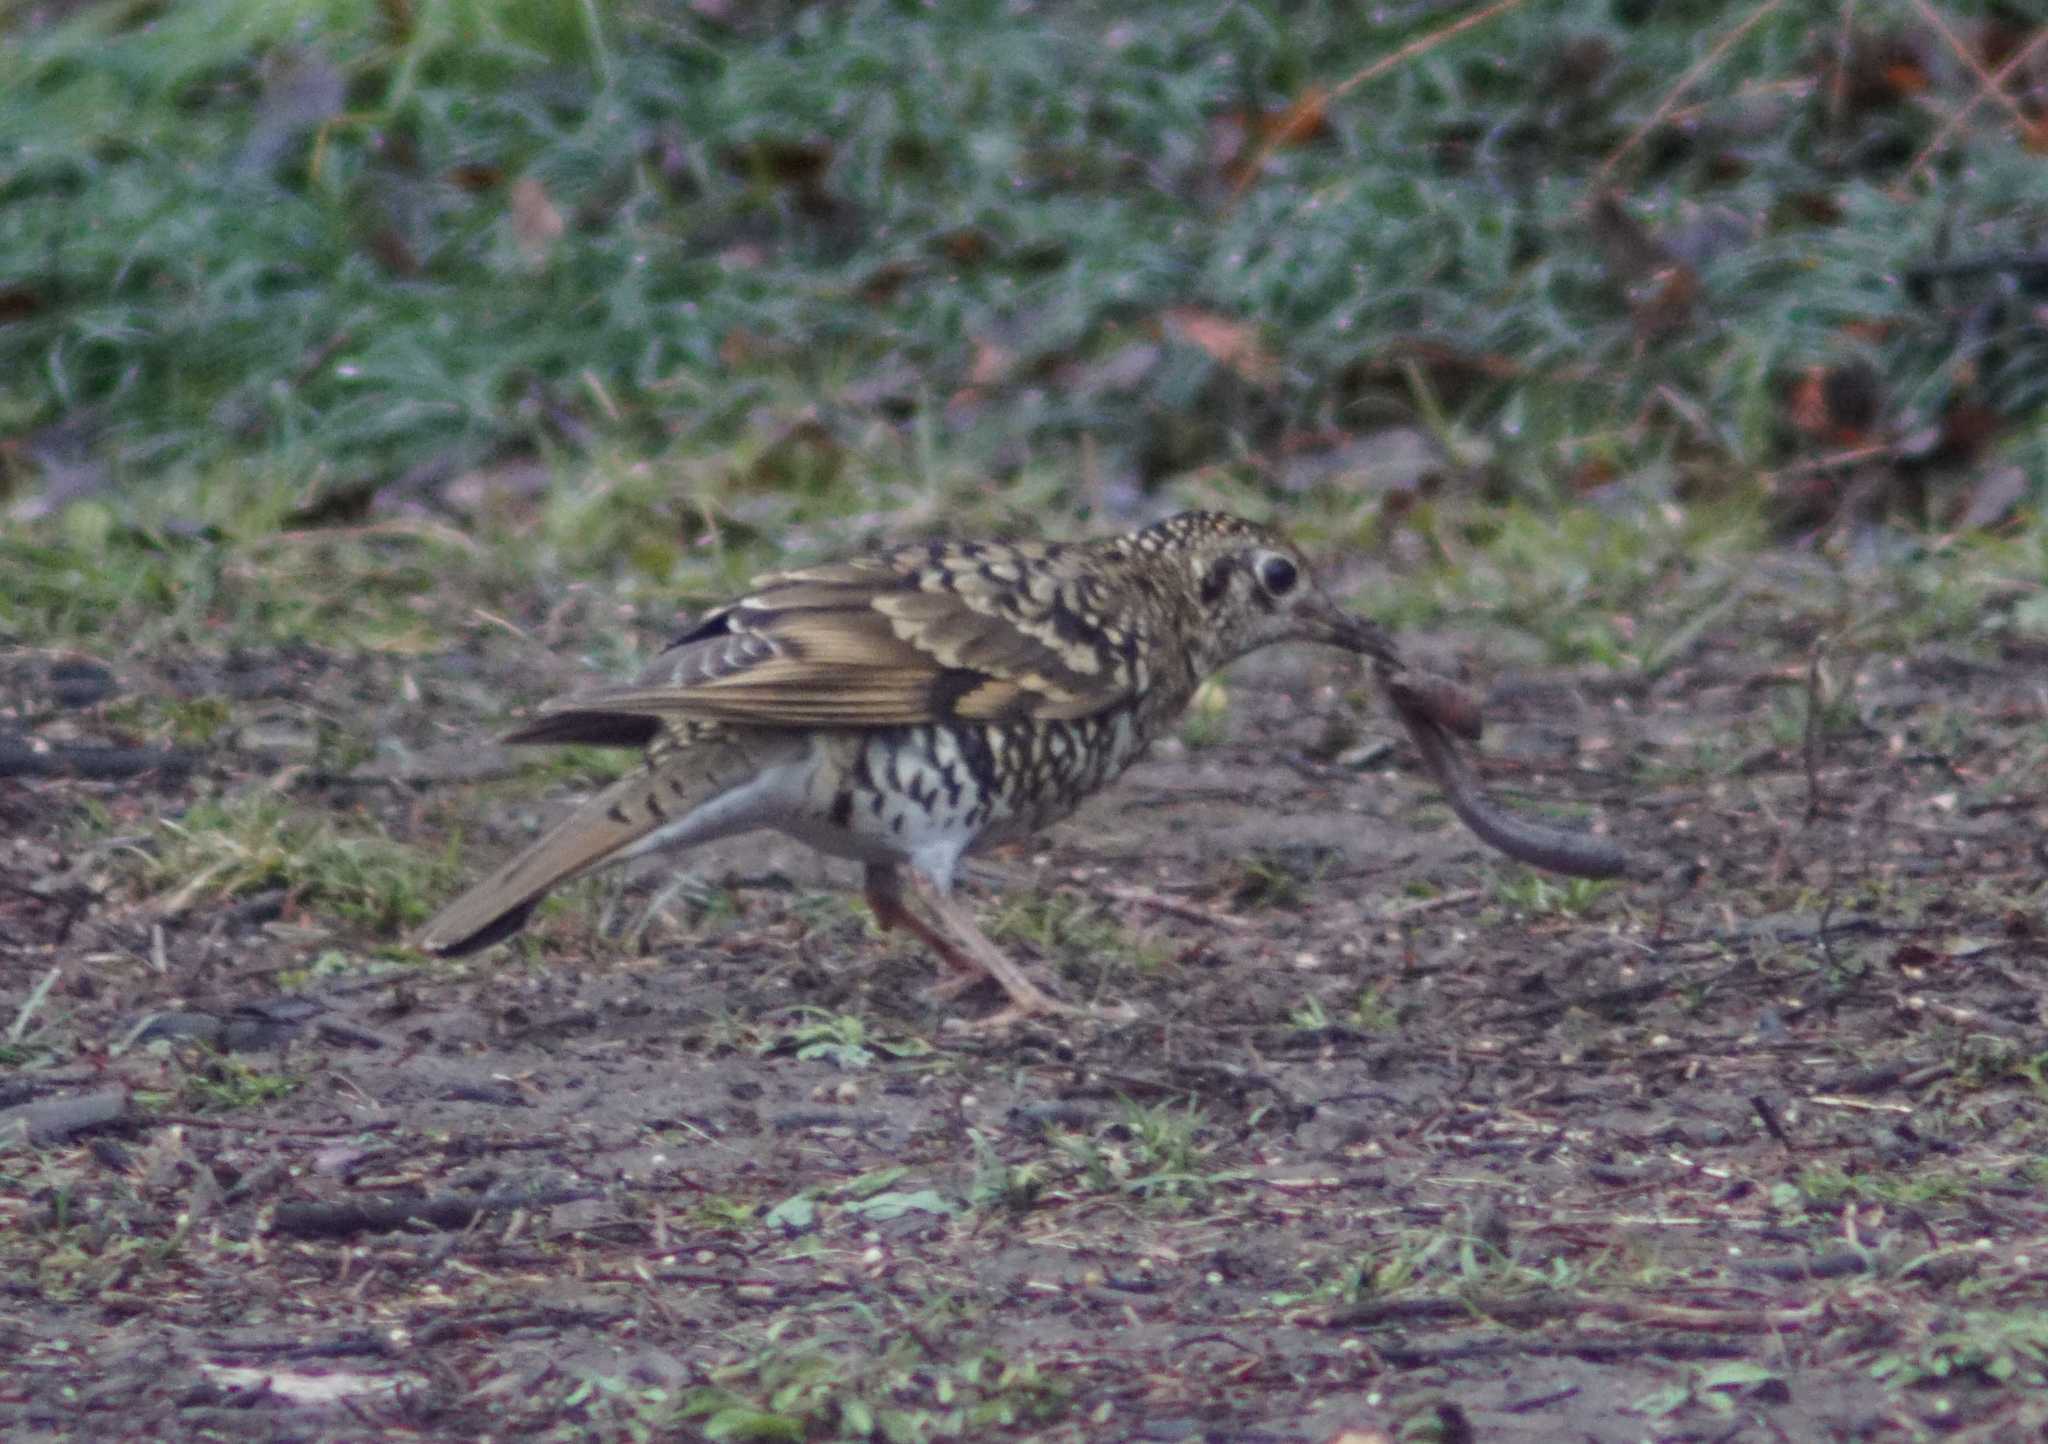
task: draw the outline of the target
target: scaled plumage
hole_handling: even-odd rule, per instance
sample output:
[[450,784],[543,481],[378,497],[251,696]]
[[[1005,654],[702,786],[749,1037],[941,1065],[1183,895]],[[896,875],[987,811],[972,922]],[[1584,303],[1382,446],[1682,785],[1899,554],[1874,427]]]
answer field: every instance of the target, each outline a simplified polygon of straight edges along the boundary
[[[549,888],[609,861],[769,826],[867,866],[867,895],[881,925],[909,927],[964,976],[996,978],[1011,998],[1001,1018],[1066,1009],[1018,972],[949,896],[958,859],[971,849],[1040,830],[1108,784],[1180,715],[1204,677],[1242,654],[1279,641],[1322,641],[1396,665],[1391,643],[1375,625],[1341,612],[1311,580],[1302,556],[1277,533],[1230,515],[1194,511],[1120,537],[1071,544],[937,543],[759,578],[747,595],[709,612],[658,656],[636,681],[552,701],[506,741],[642,746],[647,765],[608,788],[432,920],[418,941],[443,955],[471,951],[514,933]],[[907,868],[936,928],[904,903],[900,869]]]

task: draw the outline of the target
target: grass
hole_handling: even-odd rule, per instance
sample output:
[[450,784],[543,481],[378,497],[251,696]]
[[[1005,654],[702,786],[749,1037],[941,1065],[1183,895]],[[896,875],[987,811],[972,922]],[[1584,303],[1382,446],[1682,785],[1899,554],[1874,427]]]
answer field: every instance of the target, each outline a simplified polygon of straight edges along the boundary
[[152,903],[162,913],[175,915],[199,900],[233,898],[272,888],[283,888],[297,905],[313,908],[358,929],[389,935],[426,920],[431,900],[443,894],[454,878],[447,859],[438,866],[413,848],[391,843],[372,830],[310,817],[277,795],[245,795],[197,804],[178,818],[161,821],[155,838],[143,845],[145,879],[159,889]]
[[[1691,95],[1697,129],[1655,132],[1630,171],[1632,223],[1694,267],[1706,323],[1647,332],[1628,299],[1629,220],[1585,246],[1587,204],[1605,164],[1708,38],[1695,14],[1571,16],[1529,4],[1334,109],[1239,192],[1231,162],[1273,114],[1421,32],[1319,6],[1144,7],[772,6],[738,21],[678,10],[537,0],[514,7],[200,0],[144,27],[110,4],[19,28],[0,65],[1,364],[21,380],[0,427],[30,440],[11,466],[88,482],[90,527],[151,514],[202,530],[231,516],[346,518],[380,494],[433,507],[450,478],[494,479],[513,457],[574,471],[657,462],[662,530],[780,522],[748,515],[766,493],[815,521],[858,511],[848,484],[877,473],[933,508],[993,474],[1020,510],[1043,487],[1071,509],[1171,483],[1266,508],[1255,465],[1305,434],[1422,421],[1468,481],[1553,511],[1578,475],[1614,476],[1636,499],[1733,497],[1794,452],[1781,392],[1804,367],[1853,362],[1874,372],[1903,425],[1965,394],[2013,421],[2005,445],[2022,466],[2037,458],[2043,340],[2021,312],[1997,316],[1965,378],[1944,312],[1896,279],[1962,234],[1975,249],[2022,248],[2041,217],[2029,158],[1997,125],[1965,127],[1927,184],[1887,158],[1930,139],[1932,119],[1881,94],[1846,115],[1817,83],[1764,139],[1734,136],[1750,80],[1820,81],[1796,6],[1760,24]],[[672,541],[604,550],[674,581]],[[1374,520],[1354,504],[1330,519],[1332,541],[1366,540]],[[1414,522],[1449,543],[1464,508],[1434,501]],[[1562,24],[1576,71],[1510,62],[1555,50]],[[1760,218],[1751,234],[1716,233],[1715,212]],[[1325,506],[1348,488],[1336,473],[1309,489]],[[1908,13],[1881,5],[1873,34]]]
[[[903,1334],[904,1342],[880,1358],[869,1356],[855,1369],[828,1340],[772,1350],[719,1371],[714,1382],[676,1398],[647,1401],[665,1406],[667,1427],[687,1420],[709,1440],[883,1439],[918,1444],[931,1440],[976,1438],[981,1431],[1049,1422],[1060,1417],[1068,1406],[1062,1390],[1028,1361],[1011,1362],[970,1350],[951,1358],[931,1358],[922,1342],[922,1329]],[[581,1386],[567,1402],[579,1406],[592,1391]]]
[[1092,984],[1100,980],[1113,991],[1118,975],[1156,970],[1168,955],[1163,945],[1125,927],[1099,902],[1065,893],[1037,892],[1019,887],[1002,894],[991,911],[985,928],[991,938],[1005,945],[1023,947],[1058,964],[1061,970]]
[[208,1059],[200,1066],[188,1071],[179,1086],[175,1101],[182,1107],[200,1113],[227,1112],[258,1107],[288,1096],[302,1086],[303,1080],[287,1074],[262,1071],[227,1055]]

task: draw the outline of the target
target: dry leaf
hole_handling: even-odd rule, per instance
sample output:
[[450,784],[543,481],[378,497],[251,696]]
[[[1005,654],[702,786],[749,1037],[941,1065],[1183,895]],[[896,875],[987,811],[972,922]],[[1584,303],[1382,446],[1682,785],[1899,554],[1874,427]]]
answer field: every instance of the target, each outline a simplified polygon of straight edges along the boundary
[[718,357],[722,365],[731,369],[743,368],[768,350],[767,346],[759,336],[742,327],[735,327],[725,335],[719,346]]
[[1850,448],[1870,445],[1885,403],[1882,381],[1873,367],[1859,359],[1831,367],[1811,366],[1794,383],[1787,405],[1789,421],[1795,429],[1835,447]]
[[42,293],[33,288],[25,285],[0,287],[0,324],[27,319],[41,311],[44,304]]
[[973,357],[966,380],[969,387],[982,388],[992,386],[1007,378],[1015,362],[1014,354],[1000,345],[981,338],[972,340]]
[[1691,322],[1703,290],[1698,274],[1692,266],[1681,261],[1662,268],[1653,274],[1644,285],[1631,290],[1629,299],[1637,340],[1645,343],[1663,338],[1683,329]]
[[747,143],[730,147],[722,155],[728,168],[745,177],[757,177],[799,189],[814,187],[822,182],[833,160],[833,148],[823,140],[795,140],[778,137],[763,137]]
[[1940,417],[1940,437],[1934,458],[1940,462],[1962,464],[1975,460],[2003,429],[2003,419],[2000,414],[1985,404],[1966,398],[1952,400]]
[[1628,212],[1615,192],[1606,190],[1594,199],[1589,210],[1590,229],[1611,280],[1625,291],[1630,291],[1653,278],[1657,272],[1673,263],[1677,259],[1666,246]]
[[977,227],[968,226],[954,229],[933,238],[932,247],[957,265],[974,265],[988,259],[995,249],[995,241],[988,232]]
[[453,166],[447,173],[446,178],[450,184],[466,192],[475,193],[491,189],[502,183],[504,176],[501,167],[485,162],[467,162]]
[[1824,390],[1824,368],[1813,366],[1802,373],[1792,388],[1787,407],[1788,419],[1796,430],[1810,436],[1822,436],[1829,426]]
[[1257,328],[1254,324],[1192,307],[1179,307],[1168,310],[1163,317],[1170,335],[1204,352],[1213,360],[1250,382],[1263,383],[1277,371],[1278,363],[1261,345]]
[[366,242],[368,251],[388,272],[400,277],[410,279],[418,276],[423,268],[405,237],[394,227],[386,225],[371,233]]
[[515,184],[511,198],[511,214],[513,230],[520,250],[528,265],[535,268],[544,265],[565,228],[563,217],[550,200],[541,181],[528,175]]
[[921,273],[922,267],[916,263],[900,259],[882,263],[869,272],[859,285],[856,294],[865,302],[875,305],[885,305],[895,300],[906,284]]

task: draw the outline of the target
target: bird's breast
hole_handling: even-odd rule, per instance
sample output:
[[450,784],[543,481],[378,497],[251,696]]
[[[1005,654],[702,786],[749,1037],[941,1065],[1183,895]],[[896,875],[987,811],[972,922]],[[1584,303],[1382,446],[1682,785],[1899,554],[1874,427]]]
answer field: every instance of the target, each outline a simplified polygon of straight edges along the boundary
[[820,788],[798,835],[824,851],[865,860],[905,858],[944,844],[964,850],[1030,834],[1070,814],[1081,802],[1110,783],[1140,755],[1150,738],[1127,707],[1098,717],[1064,721],[932,723],[843,734],[830,744],[831,759],[819,772]]

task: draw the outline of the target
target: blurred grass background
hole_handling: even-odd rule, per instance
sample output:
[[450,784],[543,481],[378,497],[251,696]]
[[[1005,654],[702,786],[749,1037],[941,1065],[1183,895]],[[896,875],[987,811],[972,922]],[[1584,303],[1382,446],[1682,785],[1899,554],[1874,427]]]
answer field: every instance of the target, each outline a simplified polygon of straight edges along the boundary
[[[1605,618],[1709,573],[1692,602],[1704,609],[1758,547],[1787,546],[1843,565],[1928,565],[1922,595],[1965,582],[1927,626],[2048,628],[2040,515],[2048,468],[2048,27],[2019,4],[1515,4],[1345,92],[1345,79],[1482,7],[1266,3],[601,3],[597,0],[48,0],[0,20],[0,565],[0,641],[80,640],[118,624],[158,637],[235,630],[401,645],[406,594],[445,583],[591,579],[672,599],[717,591],[766,561],[931,530],[1101,530],[1194,502],[1278,516],[1318,545],[1380,560],[1364,599],[1397,622],[1471,611],[1534,630],[1540,654],[1643,665],[1683,634],[1684,616],[1647,640]],[[347,604],[295,581],[283,535],[405,528],[429,550],[336,564]]]

